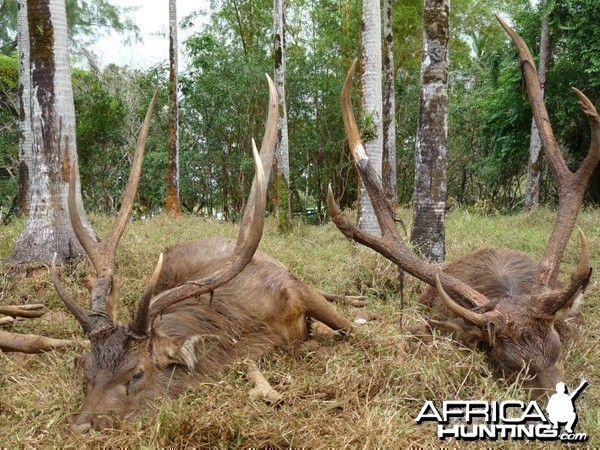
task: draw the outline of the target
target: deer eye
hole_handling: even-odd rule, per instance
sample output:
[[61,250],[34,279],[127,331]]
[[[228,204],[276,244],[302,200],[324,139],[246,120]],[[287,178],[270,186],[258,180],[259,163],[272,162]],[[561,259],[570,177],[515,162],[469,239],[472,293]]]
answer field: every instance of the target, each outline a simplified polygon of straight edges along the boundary
[[140,380],[144,377],[144,371],[143,369],[139,369],[132,377],[131,381],[134,382],[136,382]]
[[141,368],[135,372],[131,378],[124,386],[126,391],[126,395],[130,395],[130,390],[139,390],[139,386],[137,386],[137,384],[144,376],[144,370],[145,369]]

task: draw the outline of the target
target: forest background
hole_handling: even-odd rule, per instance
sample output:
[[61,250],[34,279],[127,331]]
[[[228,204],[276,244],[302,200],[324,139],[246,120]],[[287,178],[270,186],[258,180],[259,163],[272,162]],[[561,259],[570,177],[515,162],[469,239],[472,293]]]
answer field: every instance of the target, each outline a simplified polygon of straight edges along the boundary
[[[569,88],[576,85],[594,102],[600,97],[600,6],[598,0],[560,0],[536,4],[515,1],[481,0],[454,0],[450,20],[448,208],[460,206],[486,213],[518,211],[522,209],[532,113],[523,94],[516,51],[493,16],[496,11],[508,18],[530,46],[534,55],[538,55],[542,14],[548,13],[552,40],[551,61],[546,83],[546,102],[557,137],[569,166],[577,168],[587,149],[590,131]],[[212,0],[209,10],[184,17],[179,25],[190,33],[180,47],[188,63],[180,75],[180,190],[184,211],[236,220],[242,211],[253,173],[249,144],[250,137],[261,138],[265,110],[263,73],[272,73],[272,2],[263,0]],[[290,0],[287,4],[287,98],[293,213],[317,224],[325,219],[324,205],[327,183],[331,183],[343,207],[355,207],[357,195],[357,174],[346,150],[338,96],[347,69],[360,48],[360,2],[356,0]],[[73,80],[80,170],[86,211],[114,213],[127,178],[138,125],[155,85],[160,87],[159,103],[150,134],[135,214],[146,216],[163,211],[166,192],[168,62],[145,69],[115,66],[99,67],[87,44],[91,38],[85,27],[85,16],[72,25]],[[396,96],[398,199],[401,206],[410,203],[414,178],[414,148],[417,125],[422,36],[422,1],[394,1],[394,49]],[[8,220],[18,191],[18,65],[16,51],[10,44],[9,1],[4,2],[0,63],[0,217]],[[119,8],[110,26],[134,40],[136,27]],[[553,206],[557,194],[547,171],[543,169],[540,203]],[[588,189],[587,203],[600,203],[600,173],[597,169]]]

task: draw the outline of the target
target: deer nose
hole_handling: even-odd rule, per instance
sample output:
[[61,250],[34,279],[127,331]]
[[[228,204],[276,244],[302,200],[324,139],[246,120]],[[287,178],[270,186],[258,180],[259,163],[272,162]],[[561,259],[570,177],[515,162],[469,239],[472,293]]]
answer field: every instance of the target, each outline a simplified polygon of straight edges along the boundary
[[530,395],[533,400],[544,401],[548,399],[551,394],[555,391],[556,384],[563,379],[564,373],[560,367],[556,365],[552,365],[544,370],[538,371],[535,378],[524,383],[524,387],[530,389]]
[[77,434],[81,434],[86,432],[92,428],[91,422],[79,423],[74,423],[76,422],[72,423],[70,427],[72,432]]
[[104,429],[109,428],[113,425],[113,420],[110,415],[106,414],[81,414],[75,419],[71,425],[71,431],[79,434],[84,433],[90,430],[100,431]]
[[530,396],[532,400],[544,402],[549,398],[549,393],[548,389],[536,387],[537,388],[531,388],[530,391]]

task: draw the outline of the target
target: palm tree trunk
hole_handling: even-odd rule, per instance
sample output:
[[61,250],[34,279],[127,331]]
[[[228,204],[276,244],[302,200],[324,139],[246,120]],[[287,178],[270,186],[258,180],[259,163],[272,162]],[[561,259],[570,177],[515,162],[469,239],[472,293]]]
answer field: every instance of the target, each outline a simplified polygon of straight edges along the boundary
[[449,0],[425,0],[420,102],[416,146],[415,179],[413,197],[413,227],[411,235],[411,242],[415,249],[430,261],[441,263],[445,257],[445,215],[447,180],[447,135],[448,105],[447,86],[448,76]]
[[[381,41],[381,12],[379,0],[363,0],[362,11],[362,101],[363,123],[363,137],[365,149],[377,174],[381,177],[382,169],[383,136],[382,123],[382,64]],[[361,181],[359,195],[358,226],[364,230],[376,234],[380,234],[380,229],[369,197]]]
[[177,30],[176,0],[169,0],[169,59],[170,63],[169,80],[169,110],[168,137],[167,189],[166,200],[166,210],[169,215],[174,216],[180,215],[181,211],[179,184],[179,148],[178,107],[178,101],[177,97],[178,89],[178,53]]
[[390,204],[395,207],[397,203],[397,183],[396,160],[396,127],[395,104],[395,78],[393,48],[392,11],[392,0],[383,0],[383,7],[384,61],[383,118],[383,143],[382,166],[382,179],[383,189],[387,199]]
[[275,29],[274,50],[274,81],[279,95],[280,109],[278,141],[276,152],[276,162],[277,172],[275,177],[276,183],[276,210],[279,231],[285,233],[291,231],[291,206],[290,183],[289,155],[287,113],[285,91],[286,64],[285,57],[286,46],[285,31],[285,0],[274,0],[274,8],[273,13]]
[[30,190],[29,169],[32,164],[32,138],[30,108],[31,89],[30,72],[30,56],[29,33],[27,15],[26,0],[18,0],[17,6],[18,10],[17,27],[18,25],[17,41],[17,45],[19,57],[19,80],[20,102],[20,111],[19,126],[20,130],[19,165],[19,180],[17,202],[17,208],[20,214],[28,215],[29,211],[30,197]]
[[[83,251],[73,232],[68,215],[67,200],[68,182],[71,170],[77,170],[77,159],[75,133],[75,120],[68,49],[66,12],[64,0],[27,0],[26,5],[26,16],[29,33],[29,55],[27,55],[27,45],[23,45],[22,59],[30,64],[23,64],[23,72],[28,71],[19,83],[30,84],[29,92],[24,86],[22,101],[24,113],[29,103],[29,112],[25,119],[30,120],[31,147],[22,147],[22,162],[27,168],[20,171],[27,173],[29,192],[29,216],[24,229],[8,262],[13,263],[38,262],[49,263],[56,251],[60,260],[82,255]],[[83,213],[78,177],[77,175],[78,206],[87,226],[87,221]],[[22,33],[26,32],[24,26],[19,26]],[[25,124],[22,129],[27,130]]]

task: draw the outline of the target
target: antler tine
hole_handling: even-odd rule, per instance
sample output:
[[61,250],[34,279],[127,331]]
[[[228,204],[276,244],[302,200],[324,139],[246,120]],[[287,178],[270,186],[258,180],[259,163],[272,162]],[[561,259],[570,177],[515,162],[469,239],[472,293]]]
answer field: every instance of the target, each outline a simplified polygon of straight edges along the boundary
[[148,108],[144,122],[139,134],[128,184],[124,193],[121,207],[118,215],[104,242],[98,243],[83,225],[76,203],[76,182],[77,166],[73,164],[70,171],[68,198],[68,206],[70,219],[76,236],[88,256],[92,262],[98,275],[104,270],[108,269],[113,272],[115,264],[115,254],[117,245],[124,230],[131,212],[139,181],[146,139],[149,129],[152,113],[159,90],[155,90],[153,97]]
[[163,253],[161,253],[154,271],[146,289],[142,297],[131,328],[133,335],[140,337],[145,337],[147,332],[145,321],[149,311],[151,302],[155,288],[161,273],[163,262]]
[[574,90],[584,113],[588,117],[592,134],[592,139],[589,151],[583,163],[575,174],[570,172],[554,137],[548,114],[544,103],[539,81],[532,56],[522,38],[498,16],[496,16],[501,25],[509,35],[517,47],[522,64],[522,70],[527,96],[530,103],[543,146],[549,165],[558,185],[559,201],[557,217],[553,230],[541,261],[537,282],[534,293],[541,296],[546,287],[554,284],[557,278],[560,264],[565,252],[567,243],[573,229],[579,209],[580,209],[587,184],[600,158],[600,121],[597,111],[587,97],[575,88]]
[[87,311],[80,307],[77,303],[67,292],[60,281],[56,265],[57,253],[55,253],[52,260],[51,271],[51,275],[53,283],[57,292],[69,310],[80,324],[87,335],[92,331],[93,327]]
[[53,272],[54,283],[59,294],[69,309],[81,324],[88,335],[97,331],[101,331],[112,327],[116,317],[116,297],[119,283],[118,278],[114,273],[116,248],[129,218],[138,185],[145,144],[150,124],[151,116],[159,91],[155,91],[147,111],[143,126],[139,135],[128,185],[125,191],[120,211],[117,218],[104,242],[97,242],[83,225],[76,203],[76,184],[77,166],[73,164],[70,168],[69,188],[67,201],[70,219],[76,236],[94,266],[97,277],[91,292],[91,313],[84,313],[88,319],[85,325],[82,321],[82,312],[75,309],[76,304],[60,284],[57,273]]
[[153,109],[157,99],[158,93],[158,88],[154,93],[146,114],[145,119],[139,134],[131,170],[127,186],[124,192],[121,206],[117,218],[108,234],[104,243],[104,249],[107,260],[112,270],[114,270],[116,249],[129,219],[137,191],[140,177],[145,145],[150,125]]
[[271,171],[273,163],[274,154],[277,142],[278,130],[279,109],[277,88],[268,74],[265,74],[267,80],[269,91],[269,103],[267,121],[265,131],[261,145],[260,154],[265,176],[267,183],[270,178]]
[[552,316],[575,298],[577,293],[583,288],[584,289],[591,275],[591,271],[589,253],[589,247],[587,239],[583,231],[579,228],[578,232],[580,241],[581,251],[578,264],[573,274],[569,283],[565,288],[551,291],[541,295],[536,298],[536,306],[545,313]]
[[351,97],[353,81],[354,76],[358,62],[358,58],[355,58],[348,72],[344,82],[340,96],[343,122],[349,146],[357,164],[362,161],[367,161],[368,158],[363,145],[355,119],[352,108]]
[[[369,158],[364,148],[353,113],[351,99],[352,85],[358,59],[355,59],[349,70],[343,85],[340,97],[342,114],[345,130],[350,148],[356,164],[362,170],[370,172],[368,177],[361,177],[376,212],[381,212],[385,211],[385,213],[377,213],[376,215],[383,237],[392,236],[399,236],[397,232],[396,223],[394,219],[394,212],[390,204],[384,196],[372,195],[371,191],[381,190],[381,180],[370,163],[369,165]],[[367,187],[367,183],[372,184],[371,188]]]
[[267,183],[261,160],[255,145],[253,145],[253,153],[256,167],[254,183],[254,206],[252,220],[247,222],[247,226],[240,229],[236,246],[233,253],[228,260],[224,263],[222,268],[201,279],[189,281],[176,287],[160,293],[151,300],[150,309],[144,320],[140,318],[139,328],[134,331],[139,333],[144,329],[144,333],[160,312],[183,299],[209,292],[229,281],[239,274],[251,260],[257,248],[261,238],[265,219]]
[[533,113],[542,143],[552,171],[555,175],[560,183],[563,178],[569,171],[555,139],[546,108],[534,60],[525,42],[502,18],[496,15],[496,18],[516,45],[521,59],[521,65],[527,96],[532,108]]
[[[143,302],[136,316],[133,331],[139,335],[145,334],[155,318],[166,308],[184,299],[212,291],[237,276],[251,260],[259,244],[263,232],[266,208],[266,195],[277,139],[278,115],[278,96],[276,88],[267,74],[267,80],[269,87],[269,109],[265,133],[259,155],[255,142],[252,139],[252,147],[255,164],[255,176],[239,231],[237,243],[233,253],[220,269],[205,278],[190,281],[160,293],[147,302]],[[144,314],[141,310],[146,308],[149,303],[149,311]]]
[[487,325],[488,320],[484,313],[478,313],[463,307],[452,300],[448,294],[445,291],[442,285],[438,274],[435,278],[437,291],[446,306],[453,312],[465,320],[480,327]]
[[591,138],[590,147],[586,156],[586,157],[575,175],[576,179],[580,179],[582,183],[587,184],[597,165],[600,160],[600,118],[596,109],[587,96],[577,89],[573,87],[571,88],[578,98],[579,103],[583,113],[587,116],[591,131]]
[[[392,211],[378,182],[377,176],[362,145],[356,124],[350,101],[350,94],[352,87],[352,80],[356,64],[356,60],[349,71],[345,81],[341,96],[343,118],[349,144],[362,180],[366,188],[382,231],[381,237],[367,233],[355,226],[344,214],[335,201],[331,186],[328,187],[327,210],[332,220],[344,235],[374,250],[396,264],[407,272],[433,286],[438,269],[429,265],[414,254],[403,241],[396,227]],[[472,306],[481,306],[489,304],[488,299],[481,294],[455,278],[443,272],[439,275],[446,289],[453,296],[461,299]]]
[[76,201],[76,179],[78,170],[77,166],[74,162],[70,168],[69,185],[67,202],[70,220],[75,234],[79,242],[92,262],[97,272],[101,271],[100,245],[84,226],[80,216]]
[[[106,306],[106,298],[112,286],[112,280],[101,275],[103,270],[106,266],[106,258],[103,251],[103,245],[95,240],[83,224],[77,207],[75,190],[76,182],[77,166],[72,164],[70,173],[68,197],[67,201],[71,223],[76,236],[94,266],[98,277],[91,293],[91,312],[83,312],[73,309],[77,304],[60,283],[57,272],[53,270],[52,275],[54,284],[57,291],[65,304],[82,326],[87,336],[97,330],[103,330],[110,327],[114,318],[114,307],[108,312]],[[83,313],[87,318],[85,324],[81,319]],[[55,259],[52,264],[55,266]]]
[[[267,73],[265,75],[267,80],[269,92],[269,101],[267,121],[260,152],[260,157],[265,175],[267,181],[269,180],[272,168],[277,140],[279,112],[279,107],[277,102],[273,103],[271,99],[278,99],[278,93],[275,85]],[[243,231],[249,229],[248,224],[252,219],[254,213],[256,196],[254,195],[255,183],[253,183],[251,189],[249,197],[240,226]],[[254,140],[251,141],[255,145]]]

